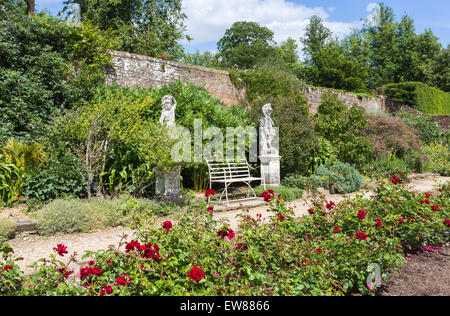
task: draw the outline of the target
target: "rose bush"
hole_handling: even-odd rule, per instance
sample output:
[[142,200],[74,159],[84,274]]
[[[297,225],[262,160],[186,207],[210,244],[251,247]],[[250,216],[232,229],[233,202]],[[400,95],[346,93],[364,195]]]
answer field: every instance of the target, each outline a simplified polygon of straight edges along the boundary
[[[120,243],[118,248],[95,252],[87,252],[83,258],[90,260],[77,271],[72,271],[69,264],[76,259],[69,248],[64,245],[55,245],[55,253],[48,259],[43,259],[35,264],[37,272],[25,278],[11,256],[11,249],[5,245],[0,248],[4,255],[0,263],[0,294],[5,295],[92,295],[104,296],[115,295],[271,295],[323,295],[376,294],[376,288],[367,289],[366,280],[369,274],[368,267],[371,263],[380,265],[383,279],[388,279],[389,271],[405,262],[405,256],[424,249],[434,249],[443,243],[443,231],[449,224],[449,186],[445,186],[435,192],[425,193],[410,192],[404,184],[394,184],[388,179],[382,179],[378,185],[374,196],[368,200],[360,196],[338,203],[315,199],[308,215],[301,218],[294,218],[294,214],[280,195],[270,192],[264,192],[268,198],[268,210],[274,215],[268,220],[263,221],[260,215],[253,217],[248,213],[242,213],[238,231],[233,231],[225,221],[215,221],[211,213],[204,207],[194,208],[180,216],[170,224],[156,224],[152,218],[143,217],[139,212],[133,213],[134,203],[131,199],[124,208],[134,220],[137,235],[134,241]],[[71,256],[68,265],[57,260],[61,256]]]

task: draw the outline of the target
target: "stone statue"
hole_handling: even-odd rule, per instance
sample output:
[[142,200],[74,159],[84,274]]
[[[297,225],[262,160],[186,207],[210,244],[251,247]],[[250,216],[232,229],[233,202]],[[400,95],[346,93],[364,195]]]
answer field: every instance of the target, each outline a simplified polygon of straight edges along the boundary
[[274,155],[278,155],[278,150],[272,146],[273,139],[276,135],[276,131],[273,125],[273,121],[270,117],[273,111],[271,105],[272,104],[267,104],[262,107],[262,116],[260,120],[260,156]]
[[163,97],[161,101],[162,105],[162,111],[160,119],[160,122],[161,126],[171,127],[175,127],[176,126],[175,119],[175,110],[177,106],[177,103],[174,97],[170,95],[167,95]]

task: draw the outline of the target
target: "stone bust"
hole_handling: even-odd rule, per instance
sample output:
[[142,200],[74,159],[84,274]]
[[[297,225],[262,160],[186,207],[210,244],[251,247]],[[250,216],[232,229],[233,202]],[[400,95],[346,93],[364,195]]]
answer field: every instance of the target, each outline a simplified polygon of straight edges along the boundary
[[262,107],[262,116],[260,120],[260,156],[269,155],[278,155],[278,150],[272,146],[273,139],[276,135],[276,131],[273,125],[274,125],[272,120],[271,115],[273,111],[271,104],[267,104]]
[[161,126],[171,127],[175,127],[176,126],[175,119],[175,110],[177,106],[177,103],[174,97],[170,95],[167,95],[163,97],[161,101],[162,105],[162,111],[160,119],[160,122]]

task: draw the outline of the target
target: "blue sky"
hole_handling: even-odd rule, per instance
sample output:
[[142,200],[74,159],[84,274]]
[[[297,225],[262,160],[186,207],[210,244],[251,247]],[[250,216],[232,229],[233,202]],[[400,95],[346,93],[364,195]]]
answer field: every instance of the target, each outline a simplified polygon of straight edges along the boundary
[[[371,14],[373,6],[377,1],[369,0],[183,0],[184,11],[188,16],[186,23],[188,29],[187,34],[194,38],[193,42],[183,44],[188,52],[202,51],[206,50],[215,51],[217,42],[223,35],[225,30],[230,27],[233,22],[246,20],[257,22],[275,32],[275,39],[278,43],[290,37],[297,40],[302,37],[310,16],[315,15],[322,17],[328,27],[337,35],[342,37],[349,33],[352,28],[359,28],[363,20]],[[385,4],[393,8],[396,17],[400,18],[403,14],[407,14],[414,19],[417,33],[423,32],[427,27],[431,29],[445,47],[450,43],[450,0],[384,0]],[[47,9],[54,15],[61,11],[63,4],[63,0],[36,0],[37,10]]]

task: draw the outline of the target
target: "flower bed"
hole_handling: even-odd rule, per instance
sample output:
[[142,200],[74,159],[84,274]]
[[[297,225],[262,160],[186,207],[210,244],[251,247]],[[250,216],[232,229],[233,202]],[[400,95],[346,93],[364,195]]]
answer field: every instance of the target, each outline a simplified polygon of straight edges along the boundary
[[357,198],[336,204],[331,201],[315,201],[309,215],[299,219],[294,218],[292,210],[287,208],[281,196],[266,191],[268,206],[273,213],[270,223],[263,223],[260,216],[253,217],[242,213],[239,232],[233,231],[226,223],[213,220],[212,212],[204,208],[196,208],[183,215],[175,222],[165,222],[156,226],[151,221],[133,213],[132,202],[128,211],[137,224],[138,238],[131,242],[121,244],[117,250],[113,249],[85,254],[93,260],[78,271],[71,271],[68,266],[58,261],[59,256],[70,256],[70,250],[63,245],[55,245],[55,253],[51,258],[37,262],[40,266],[37,273],[25,278],[11,257],[7,246],[3,244],[0,249],[5,254],[0,264],[0,295],[7,295],[249,295],[321,295],[376,294],[376,289],[367,285],[370,264],[379,264],[384,281],[388,278],[390,270],[404,263],[406,254],[440,245],[444,242],[442,232],[449,224],[449,187],[445,186],[439,191],[425,194],[408,191],[404,185],[386,180],[378,185],[375,196],[370,199]]

